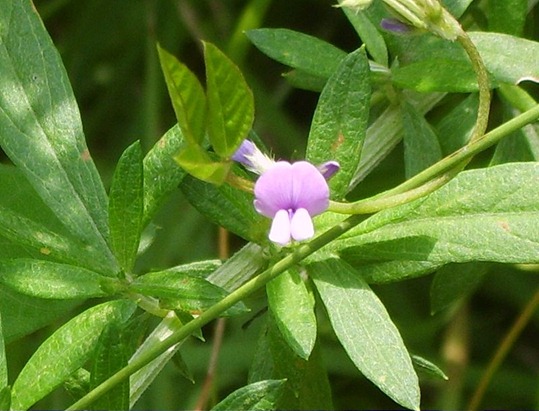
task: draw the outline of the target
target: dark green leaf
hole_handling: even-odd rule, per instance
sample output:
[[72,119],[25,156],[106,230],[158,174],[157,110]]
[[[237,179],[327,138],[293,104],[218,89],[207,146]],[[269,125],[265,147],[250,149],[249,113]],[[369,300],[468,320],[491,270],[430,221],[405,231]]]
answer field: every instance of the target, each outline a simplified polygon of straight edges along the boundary
[[[90,389],[95,388],[122,368],[127,365],[129,356],[129,348],[121,325],[114,323],[109,323],[103,330],[100,335],[94,351],[93,360],[93,366],[90,378]],[[129,378],[119,383],[110,390],[98,398],[92,405],[92,410],[129,410]]]
[[133,302],[125,300],[114,300],[91,308],[74,318],[60,328],[39,347],[28,361],[13,385],[12,394],[12,408],[20,410],[29,408],[39,400],[59,386],[70,375],[81,367],[92,355],[102,330],[111,322],[124,322],[131,316],[137,306]]
[[411,104],[403,103],[403,118],[405,173],[406,178],[409,178],[420,172],[439,161],[442,157],[440,145],[437,136],[431,127],[425,119]]
[[12,409],[11,406],[11,390],[9,386],[6,386],[0,389],[0,411],[8,411]]
[[523,34],[524,26],[528,9],[528,0],[506,0],[504,1],[489,1],[487,9],[488,25],[489,31],[493,32],[511,34],[511,35],[520,36]]
[[[211,283],[205,279],[184,272],[172,271],[162,271],[160,272],[152,272],[138,278],[132,283],[130,287],[133,291],[159,298],[161,301],[161,306],[168,309],[175,309],[197,314],[218,302],[228,294],[225,290]],[[227,316],[245,312],[247,310],[243,303],[239,303],[232,308],[226,311]]]
[[239,190],[228,185],[217,186],[203,182],[194,178],[187,176],[182,182],[180,188],[190,203],[202,214],[211,221],[250,241],[260,243],[266,240],[266,231],[269,226],[269,221],[258,214],[255,210],[253,204],[253,195]]
[[444,155],[448,155],[465,145],[469,141],[477,118],[478,102],[478,94],[475,93],[470,95],[454,108],[448,112],[446,116],[435,125],[436,132],[439,137],[440,146]]
[[35,10],[30,1],[10,2],[9,9],[3,4],[0,16],[1,37],[0,42],[0,76],[3,86],[0,92],[0,144],[3,149],[24,174],[43,200],[71,233],[100,251],[102,260],[112,267],[116,264],[106,242],[108,236],[107,213],[107,200],[103,185],[85,144],[79,112],[66,73],[59,56]]
[[103,287],[106,281],[114,281],[111,279],[103,277],[96,273],[79,267],[46,261],[20,258],[22,259],[0,260],[0,283],[22,294],[38,298],[53,299],[68,299],[98,297],[105,296],[107,293]]
[[277,409],[296,409],[300,410],[323,409],[333,409],[331,398],[331,392],[326,372],[318,345],[315,346],[308,360],[304,360],[297,356],[283,338],[270,314],[268,321],[268,326],[261,334],[253,363],[257,368],[251,368],[249,379],[251,383],[261,379],[286,379],[283,395],[277,403]]
[[470,294],[480,285],[484,277],[489,270],[490,264],[471,262],[473,263],[455,264],[450,264],[443,267],[435,273],[431,286],[431,313],[434,314],[449,307]]
[[184,144],[184,140],[180,129],[177,125],[168,130],[165,134],[152,148],[145,157],[143,162],[144,188],[144,209],[143,226],[146,226],[153,217],[161,205],[165,202],[169,195],[177,189],[181,181],[185,175],[185,171],[175,162],[173,157],[180,151]]
[[215,46],[210,43],[204,43],[204,58],[206,66],[207,120],[207,128],[211,143],[215,152],[220,156],[226,158],[231,156],[246,137],[254,122],[254,97],[238,67]]
[[310,264],[307,268],[309,273],[313,278],[317,289],[326,308],[335,333],[351,359],[362,373],[392,399],[406,408],[418,410],[420,406],[420,394],[417,376],[413,368],[409,354],[396,327],[391,320],[384,306],[362,278],[345,262],[336,258]]
[[191,145],[200,145],[204,139],[206,127],[206,98],[202,86],[195,75],[183,64],[180,62],[171,54],[158,45],[158,54],[168,90],[180,129],[187,142]]
[[341,60],[346,57],[346,53],[334,46],[318,38],[298,32],[286,29],[271,29],[265,28],[247,31],[246,35],[257,48],[270,57],[281,63],[296,69],[299,69],[309,74],[328,79],[337,68]]
[[314,163],[320,163],[331,160],[338,160],[341,167],[339,171],[331,180],[329,184],[333,195],[338,198],[342,198],[347,192],[350,183],[358,165],[366,132],[370,101],[369,65],[364,50],[360,49],[346,56],[328,81],[322,93],[312,122],[307,149],[307,159]]
[[415,355],[411,355],[411,357],[413,364],[417,369],[422,371],[437,378],[447,381],[449,379],[445,373],[437,366],[431,362],[422,357]]
[[142,222],[144,206],[143,173],[142,153],[140,143],[136,142],[125,150],[119,161],[114,174],[110,190],[109,212],[110,238],[111,246],[122,268],[128,272],[132,270],[137,254],[142,228]]
[[2,315],[4,338],[8,343],[33,332],[51,323],[55,320],[64,315],[80,303],[80,300],[61,300],[39,299],[20,294],[7,287],[0,285],[0,311]]
[[308,359],[311,353],[315,343],[317,334],[316,321],[316,317],[314,311],[314,298],[309,292],[305,284],[296,270],[290,270],[285,272],[267,284],[266,288],[268,297],[268,304],[274,316],[277,325],[285,340],[296,354],[303,359]]
[[230,394],[223,400],[213,407],[210,411],[246,410],[261,411],[277,410],[277,402],[282,394],[284,386],[285,380],[266,380],[250,384],[239,389]]

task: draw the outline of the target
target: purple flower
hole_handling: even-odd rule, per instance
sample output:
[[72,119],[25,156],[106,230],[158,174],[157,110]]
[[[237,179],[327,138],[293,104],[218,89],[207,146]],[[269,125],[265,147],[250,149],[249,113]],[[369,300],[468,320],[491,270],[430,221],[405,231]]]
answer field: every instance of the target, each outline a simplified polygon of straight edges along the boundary
[[254,204],[256,211],[265,216],[273,219],[269,235],[269,240],[282,245],[288,244],[292,239],[299,241],[311,238],[314,234],[314,229],[312,217],[325,211],[329,204],[329,188],[324,177],[318,169],[309,162],[301,161],[291,164],[284,161],[279,161],[263,173],[257,181],[254,189],[255,197]]
[[340,169],[337,161],[329,161],[317,167],[306,161],[291,163],[284,161],[275,161],[260,151],[252,141],[246,139],[230,159],[242,163],[247,169],[261,175],[255,183],[254,191],[255,197],[254,206],[257,212],[273,220],[268,239],[284,246],[292,240],[301,241],[311,238],[314,234],[313,217],[325,211],[329,204],[329,188],[326,181]]

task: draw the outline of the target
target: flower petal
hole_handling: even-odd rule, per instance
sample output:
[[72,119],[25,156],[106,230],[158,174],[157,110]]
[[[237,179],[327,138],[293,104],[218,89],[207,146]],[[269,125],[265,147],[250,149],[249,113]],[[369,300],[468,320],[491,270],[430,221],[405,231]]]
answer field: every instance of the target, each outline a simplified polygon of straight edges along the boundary
[[326,180],[328,180],[338,171],[339,171],[340,167],[339,163],[336,161],[328,161],[318,166],[317,168],[322,175]]
[[308,211],[303,208],[299,208],[293,215],[290,224],[290,231],[292,238],[298,241],[306,240],[312,238],[314,235],[314,228],[313,223]]
[[291,209],[296,210],[300,208],[305,208],[312,217],[326,210],[329,204],[329,188],[326,181],[318,169],[310,163],[305,161],[300,161],[292,164],[292,178]]
[[291,237],[291,223],[289,213],[287,210],[279,210],[274,216],[269,235],[269,239],[273,242],[283,245],[289,244]]
[[255,198],[254,205],[257,212],[272,219],[279,210],[284,210],[295,209],[291,200],[292,186],[292,165],[284,161],[280,161],[275,163],[272,167],[264,172],[258,179],[255,184],[254,190]]

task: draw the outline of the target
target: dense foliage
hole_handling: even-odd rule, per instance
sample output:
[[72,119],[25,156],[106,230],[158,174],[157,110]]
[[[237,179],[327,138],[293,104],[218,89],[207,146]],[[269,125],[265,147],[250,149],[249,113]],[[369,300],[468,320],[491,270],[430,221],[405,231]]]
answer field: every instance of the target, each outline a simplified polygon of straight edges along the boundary
[[538,8],[535,0],[423,0],[346,0],[338,4],[318,0],[182,1],[152,0],[127,2],[46,0],[0,0],[0,405],[0,409],[229,409],[538,408],[539,248],[539,75]]

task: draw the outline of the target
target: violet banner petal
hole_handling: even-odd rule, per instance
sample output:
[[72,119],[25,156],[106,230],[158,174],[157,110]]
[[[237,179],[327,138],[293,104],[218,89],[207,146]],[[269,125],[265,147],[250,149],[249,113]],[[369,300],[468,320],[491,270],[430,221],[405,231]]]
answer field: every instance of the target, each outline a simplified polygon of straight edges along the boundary
[[292,209],[296,210],[300,208],[305,208],[312,217],[325,211],[329,204],[329,188],[325,179],[316,167],[310,163],[305,161],[300,161],[292,164],[292,176],[291,199]]
[[295,209],[291,200],[292,176],[292,165],[284,161],[280,161],[275,163],[272,167],[262,174],[255,183],[254,191],[255,197],[255,207],[258,212],[263,215],[272,218],[280,210],[284,210]]

